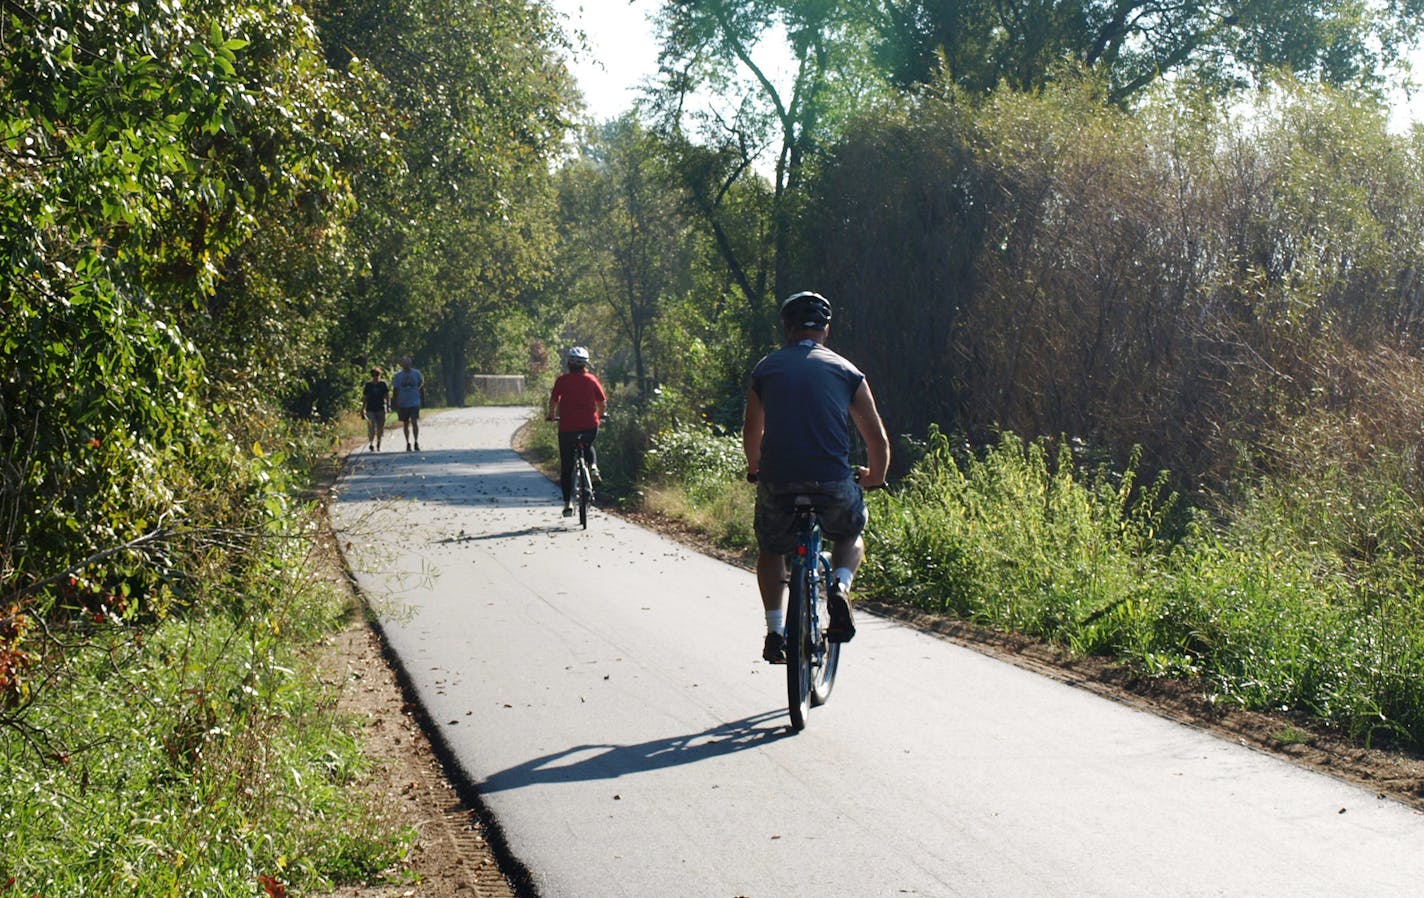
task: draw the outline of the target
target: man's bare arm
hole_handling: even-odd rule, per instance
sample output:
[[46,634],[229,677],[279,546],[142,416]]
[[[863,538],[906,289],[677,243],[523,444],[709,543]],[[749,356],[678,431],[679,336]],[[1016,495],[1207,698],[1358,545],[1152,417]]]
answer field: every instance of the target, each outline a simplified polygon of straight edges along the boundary
[[743,447],[747,463],[747,471],[749,475],[758,474],[761,450],[761,443],[765,425],[764,410],[760,398],[753,389],[748,391],[745,407],[742,437]]
[[867,448],[868,471],[861,476],[861,487],[869,489],[884,486],[890,459],[890,446],[886,431],[867,381],[863,381],[853,397],[850,409],[851,417]]

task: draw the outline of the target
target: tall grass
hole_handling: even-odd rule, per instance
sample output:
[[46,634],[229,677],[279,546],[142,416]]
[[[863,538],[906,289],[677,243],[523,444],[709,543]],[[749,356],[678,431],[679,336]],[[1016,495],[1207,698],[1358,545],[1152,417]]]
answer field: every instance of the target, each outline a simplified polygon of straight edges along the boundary
[[[1175,498],[1163,494],[1162,481],[1143,489],[1132,467],[1117,477],[1103,470],[1084,475],[1066,451],[1051,456],[1043,442],[1026,445],[1009,434],[983,453],[954,455],[945,437],[936,434],[930,451],[898,492],[874,503],[862,584],[878,594],[995,628],[1058,642],[1080,653],[1119,658],[1149,675],[1197,677],[1218,701],[1245,708],[1293,713],[1338,729],[1368,744],[1382,740],[1412,749],[1424,748],[1424,609],[1412,561],[1403,557],[1360,558],[1348,541],[1321,541],[1319,512],[1299,485],[1260,485],[1242,494],[1229,520],[1217,522],[1196,513],[1179,532],[1168,532]],[[1383,518],[1400,514],[1397,505],[1381,511]]]
[[1164,561],[1157,549],[1164,518],[1174,505],[1171,497],[1162,498],[1160,484],[1138,491],[1134,471],[1116,480],[1103,472],[1082,480],[1066,447],[1053,459],[1042,442],[1026,445],[1007,434],[997,448],[960,467],[942,434],[933,433],[930,450],[900,492],[876,504],[873,524],[867,535],[871,555],[863,583],[921,606],[944,610],[990,627],[1066,642],[1079,653],[1112,653],[1140,640],[1137,613],[1144,591],[1160,578]]
[[[252,637],[242,622],[218,619],[176,621],[151,632],[142,644],[117,645],[78,657],[61,689],[65,702],[38,707],[28,722],[45,736],[29,746],[12,737],[0,741],[6,775],[0,785],[0,827],[5,833],[3,871],[13,879],[3,895],[253,895],[260,875],[307,888],[372,878],[404,855],[410,837],[373,812],[358,785],[367,762],[324,696],[310,688],[314,678],[305,662]],[[40,762],[35,750],[60,744],[64,753]]]
[[[377,878],[406,853],[414,837],[371,804],[360,784],[368,766],[349,722],[336,713],[336,693],[320,681],[314,662],[319,644],[351,612],[344,598],[311,562],[317,509],[294,502],[301,479],[288,480],[274,462],[271,514],[262,532],[226,534],[232,544],[184,555],[181,570],[170,571],[175,599],[161,615],[92,604],[84,614],[52,615],[34,644],[47,647],[28,671],[31,681],[0,718],[0,896],[250,896],[261,893],[258,880],[269,876],[272,887],[308,891]],[[294,439],[293,449],[309,461],[320,456],[318,443]]]

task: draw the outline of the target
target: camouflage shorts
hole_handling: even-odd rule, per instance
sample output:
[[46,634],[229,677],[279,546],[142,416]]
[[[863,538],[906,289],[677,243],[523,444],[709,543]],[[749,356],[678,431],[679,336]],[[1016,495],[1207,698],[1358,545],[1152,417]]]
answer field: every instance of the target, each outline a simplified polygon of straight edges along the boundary
[[797,525],[794,503],[797,495],[810,495],[816,498],[823,535],[832,540],[855,539],[863,530],[867,519],[862,489],[852,478],[843,481],[776,484],[758,483],[754,519],[754,529],[760,548],[764,551],[785,555],[794,549],[797,537]]

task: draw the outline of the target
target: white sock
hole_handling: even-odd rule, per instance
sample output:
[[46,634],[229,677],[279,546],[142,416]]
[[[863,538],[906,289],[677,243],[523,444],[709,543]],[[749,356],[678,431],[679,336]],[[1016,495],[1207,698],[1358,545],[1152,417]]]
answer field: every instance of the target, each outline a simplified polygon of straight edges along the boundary
[[843,592],[849,593],[853,577],[853,572],[850,568],[840,567],[833,570],[833,576],[840,582]]
[[765,615],[768,631],[784,635],[785,629],[784,610],[765,611]]

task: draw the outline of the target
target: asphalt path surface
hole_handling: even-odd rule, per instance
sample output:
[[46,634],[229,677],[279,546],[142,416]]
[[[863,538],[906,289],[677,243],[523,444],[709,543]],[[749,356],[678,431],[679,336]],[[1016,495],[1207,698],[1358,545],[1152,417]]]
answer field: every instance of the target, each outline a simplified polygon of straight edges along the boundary
[[758,658],[764,627],[753,576],[607,514],[593,512],[586,531],[561,516],[558,489],[510,450],[511,437],[531,409],[477,408],[432,413],[422,423],[422,452],[357,453],[349,462],[332,509],[353,569],[430,718],[544,896],[691,896],[765,898],[800,896],[1399,896],[1424,894],[1424,816],[1366,791],[1023,670],[887,620],[861,614],[829,703],[812,711],[806,731],[789,733],[783,672]]

